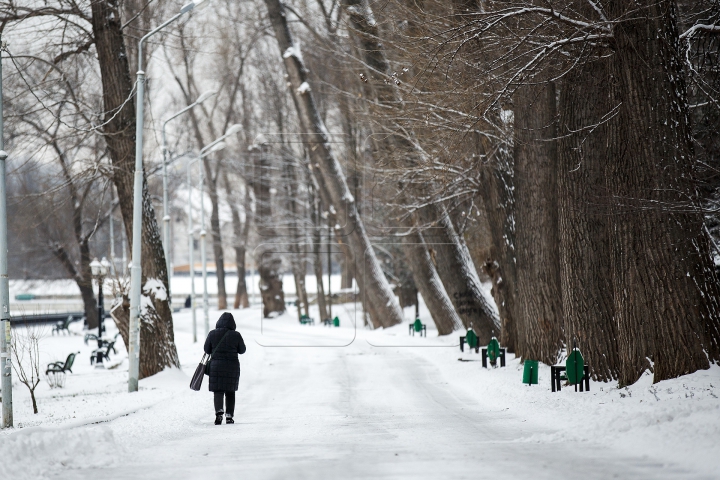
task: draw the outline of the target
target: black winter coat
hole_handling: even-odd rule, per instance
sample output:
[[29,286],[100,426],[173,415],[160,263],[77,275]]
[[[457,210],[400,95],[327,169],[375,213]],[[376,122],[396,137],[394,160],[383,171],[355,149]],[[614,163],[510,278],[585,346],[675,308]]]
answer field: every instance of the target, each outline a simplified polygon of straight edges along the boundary
[[[213,355],[210,363],[209,390],[213,392],[220,391],[237,391],[240,377],[240,364],[237,355],[245,353],[246,347],[240,333],[236,331],[236,326],[232,314],[225,312],[221,316],[216,325],[216,329],[209,333],[204,346],[205,353]],[[221,343],[221,339],[228,331],[229,333]]]

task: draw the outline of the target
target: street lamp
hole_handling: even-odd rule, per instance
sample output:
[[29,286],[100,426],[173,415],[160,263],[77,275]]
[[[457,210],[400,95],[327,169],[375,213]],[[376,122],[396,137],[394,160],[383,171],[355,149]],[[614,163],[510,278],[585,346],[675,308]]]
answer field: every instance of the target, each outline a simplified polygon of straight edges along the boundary
[[6,428],[13,426],[12,392],[12,373],[10,352],[11,336],[9,301],[8,266],[7,207],[6,174],[6,161],[9,155],[4,150],[4,130],[2,104],[2,70],[1,53],[6,47],[0,36],[0,303],[2,307],[0,311],[0,387],[2,391],[2,419],[0,426]]
[[104,368],[103,361],[103,355],[101,351],[103,344],[102,338],[104,329],[103,326],[104,311],[103,288],[104,279],[107,275],[110,269],[110,264],[104,256],[101,262],[96,259],[98,258],[94,258],[90,265],[92,276],[98,281],[98,347],[96,359],[96,368]]
[[166,127],[169,122],[218,93],[211,90],[200,95],[195,102],[189,105],[172,115],[162,123],[162,130],[163,176],[163,237],[164,251],[166,262],[166,266],[168,273],[168,288],[170,284],[171,267],[169,257],[170,233],[169,224],[171,218],[169,214],[168,187],[168,174],[167,169],[168,157],[167,159],[168,151],[166,133]]
[[205,1],[206,0],[197,0],[182,7],[180,12],[141,38],[138,45],[138,61],[136,101],[136,141],[133,208],[132,251],[129,333],[129,361],[128,392],[134,392],[138,390],[139,371],[140,337],[139,321],[141,304],[141,281],[142,277],[141,258],[142,247],[143,179],[143,163],[142,159],[143,145],[144,110],[144,96],[145,74],[142,67],[143,55],[143,45],[149,38]]
[[[218,151],[226,147],[224,139],[239,132],[243,127],[239,124],[234,124],[227,129],[226,133],[203,148],[198,156],[187,164],[188,211],[189,241],[190,276],[191,278],[191,304],[193,324],[193,335],[194,341],[197,341],[197,328],[195,306],[195,288],[194,279],[195,275],[194,264],[194,254],[192,216],[192,190],[191,169],[193,165],[211,153]],[[200,197],[201,201],[201,255],[203,278],[203,307],[204,315],[205,335],[209,334],[209,311],[207,285],[207,271],[206,238],[204,207],[204,180],[205,182],[204,170],[201,165]]]

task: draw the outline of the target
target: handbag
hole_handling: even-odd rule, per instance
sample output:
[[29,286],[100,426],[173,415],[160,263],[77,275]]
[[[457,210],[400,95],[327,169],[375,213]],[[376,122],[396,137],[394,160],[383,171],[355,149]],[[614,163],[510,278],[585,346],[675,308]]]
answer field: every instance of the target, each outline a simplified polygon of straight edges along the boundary
[[[210,369],[210,361],[212,357],[212,353],[211,355],[204,353],[203,356],[194,373],[190,383],[190,388],[195,391],[199,391],[201,388],[204,375],[209,375]],[[212,352],[213,354],[222,343],[226,337],[231,331],[227,331],[221,340]]]

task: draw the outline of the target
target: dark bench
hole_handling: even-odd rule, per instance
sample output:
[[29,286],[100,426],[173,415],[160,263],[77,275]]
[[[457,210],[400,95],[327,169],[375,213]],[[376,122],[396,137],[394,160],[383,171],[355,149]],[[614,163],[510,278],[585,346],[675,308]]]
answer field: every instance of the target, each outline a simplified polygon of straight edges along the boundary
[[340,325],[340,321],[338,316],[337,316],[332,319],[327,318],[322,321],[323,325],[330,327],[335,326],[335,327],[339,327]]
[[46,376],[50,373],[64,373],[68,371],[72,373],[71,369],[75,359],[76,353],[70,353],[67,358],[65,362],[55,362],[48,364],[46,371]]
[[589,366],[585,364],[583,357],[577,348],[573,348],[573,350],[567,358],[565,366],[557,365],[551,367],[551,392],[561,391],[561,384],[562,380],[566,380],[575,387],[575,391],[578,392],[578,383],[581,392],[590,390],[589,383]]
[[72,315],[71,315],[61,322],[59,322],[54,326],[53,327],[51,334],[54,335],[56,331],[59,335],[60,332],[67,332],[69,335],[69,326],[70,324],[73,320],[74,319]]
[[413,323],[409,324],[409,334],[411,334],[414,336],[415,332],[417,332],[422,336],[427,336],[426,325],[421,322],[419,318],[417,318]]
[[315,324],[314,319],[306,315],[302,315],[299,320],[300,324],[304,325],[309,324]]
[[101,346],[93,351],[91,355],[91,365],[96,362],[100,363],[105,360],[110,360],[109,354],[111,350],[114,354],[118,354],[114,346],[118,337],[119,333],[117,333],[114,338],[110,341],[101,340]]
[[491,366],[496,367],[498,358],[500,359],[500,367],[505,367],[506,363],[505,358],[506,352],[505,348],[500,347],[498,340],[493,336],[490,342],[486,348],[482,348],[482,364],[483,368],[487,368],[488,360],[489,358]]
[[[551,366],[551,380],[552,384],[551,387],[552,392],[561,391],[561,383],[563,380],[567,380],[567,376],[562,374],[566,372],[566,366],[559,366]],[[583,369],[584,373],[583,378],[579,383],[580,388],[580,392],[586,391],[590,391],[589,382],[589,366],[584,365]],[[574,386],[576,392],[578,388],[577,382]]]
[[464,346],[467,342],[468,347],[475,350],[475,353],[479,353],[480,346],[478,337],[472,329],[472,325],[468,330],[465,336],[460,336],[460,348],[461,352],[464,352]]

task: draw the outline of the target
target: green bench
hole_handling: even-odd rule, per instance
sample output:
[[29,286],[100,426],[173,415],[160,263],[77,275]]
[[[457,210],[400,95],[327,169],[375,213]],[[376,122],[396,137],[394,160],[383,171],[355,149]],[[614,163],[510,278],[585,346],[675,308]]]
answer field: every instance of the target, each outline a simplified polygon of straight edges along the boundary
[[578,384],[581,392],[590,390],[589,377],[589,366],[585,364],[584,359],[578,348],[574,347],[573,350],[568,357],[564,366],[559,365],[551,366],[551,392],[561,391],[561,382],[565,379],[569,384],[574,385],[576,393],[578,390]]
[[468,330],[465,336],[460,336],[460,348],[461,352],[464,352],[464,345],[467,344],[470,349],[474,349],[475,353],[479,353],[480,346],[478,337],[472,329],[472,325]]
[[501,347],[496,337],[492,337],[487,347],[482,348],[482,365],[484,368],[488,368],[487,364],[489,360],[492,367],[497,367],[497,360],[500,359],[500,367],[505,367],[506,363],[505,357],[506,353],[506,349]]
[[409,334],[410,334],[414,335],[416,332],[420,334],[420,336],[425,336],[426,338],[427,334],[426,325],[421,322],[419,318],[416,318],[415,322],[409,324]]
[[61,332],[67,332],[69,335],[69,326],[72,322],[74,319],[72,315],[71,315],[61,322],[59,322],[54,326],[53,327],[51,334],[54,335],[57,331],[58,335]]
[[302,315],[299,320],[300,324],[304,325],[309,324],[315,324],[314,319],[306,315]]
[[48,364],[45,374],[47,375],[50,373],[64,373],[68,371],[72,373],[71,369],[75,359],[77,353],[70,353],[67,358],[65,362],[55,362]]

